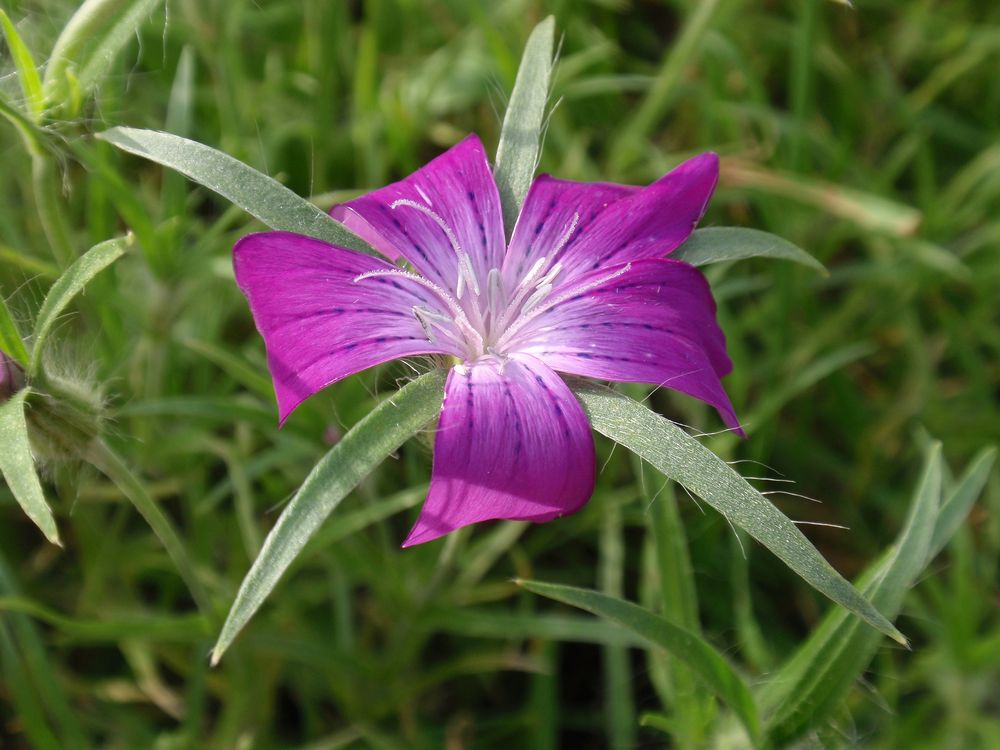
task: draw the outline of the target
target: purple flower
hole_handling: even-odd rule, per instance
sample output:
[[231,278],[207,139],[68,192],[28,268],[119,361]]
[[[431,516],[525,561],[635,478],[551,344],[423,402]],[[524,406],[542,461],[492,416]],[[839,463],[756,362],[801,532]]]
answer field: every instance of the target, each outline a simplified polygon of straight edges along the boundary
[[24,387],[24,380],[22,371],[14,361],[0,350],[0,403],[4,402],[12,395]]
[[558,372],[614,381],[663,385],[715,406],[728,426],[739,432],[738,420],[719,379],[732,369],[708,284],[693,266],[664,257],[684,242],[702,216],[718,179],[718,157],[710,152],[691,159],[646,188],[601,183],[583,184],[539,176],[531,186],[508,247],[505,241],[499,195],[481,142],[471,136],[405,179],[335,208],[332,214],[391,261],[405,260],[408,268],[296,234],[270,231],[245,237],[234,248],[235,272],[265,342],[282,422],[307,397],[346,376],[390,360],[417,355],[450,355],[460,361],[450,369],[435,445],[432,479],[427,502],[403,546],[425,542],[472,523],[493,519],[545,521],[577,511],[591,496],[595,481],[594,445],[586,415]]

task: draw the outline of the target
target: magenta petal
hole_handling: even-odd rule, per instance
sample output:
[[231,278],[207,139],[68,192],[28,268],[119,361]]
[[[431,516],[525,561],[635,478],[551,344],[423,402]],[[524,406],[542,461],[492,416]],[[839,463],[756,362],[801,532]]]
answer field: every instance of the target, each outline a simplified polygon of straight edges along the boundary
[[412,204],[419,204],[435,214],[446,225],[463,252],[469,256],[481,287],[485,287],[488,270],[500,265],[506,247],[498,192],[482,144],[475,135],[471,135],[403,180],[333,208],[332,215],[390,259],[403,257],[425,276],[446,289],[454,290],[458,281],[459,259],[446,230],[426,211],[414,208]]
[[683,262],[666,259],[649,259],[589,274],[558,293],[561,302],[529,319],[513,336],[510,345],[514,351],[532,354],[557,371],[612,381],[646,383],[678,390],[716,407],[726,424],[741,433],[735,412],[719,379],[732,369],[723,334],[716,320],[716,307],[706,280],[698,270]]
[[[503,268],[504,281],[509,289],[514,288],[536,261],[543,256],[555,263],[554,253],[561,244],[562,252],[581,241],[601,214],[619,200],[639,192],[642,188],[608,183],[582,183],[557,179],[541,174],[533,182],[526,197],[511,239]],[[572,235],[565,237],[572,227]]]
[[410,546],[429,541],[469,524],[492,519],[547,521],[576,511],[589,499],[595,484],[595,451],[589,423],[577,400],[557,374],[534,357],[519,355],[502,362],[493,358],[453,368],[447,382],[445,399],[435,442],[435,453],[430,491],[419,518],[403,545]]
[[264,340],[282,422],[301,401],[343,377],[396,358],[429,353],[458,353],[447,347],[430,343],[413,312],[414,305],[447,314],[447,307],[433,292],[405,277],[394,275],[354,281],[362,273],[395,269],[384,261],[296,234],[281,232],[269,232],[246,236],[234,247],[234,268],[238,284],[247,297],[257,326]]
[[[534,183],[525,201],[504,267],[505,280],[509,285],[529,269],[534,260],[543,256],[561,262],[563,269],[556,282],[563,284],[595,269],[614,266],[633,260],[666,256],[685,241],[703,216],[718,180],[718,156],[709,152],[690,159],[647,187],[639,188],[603,183],[570,183],[542,176]],[[572,224],[575,215],[578,223],[569,240],[559,249],[560,241]]]

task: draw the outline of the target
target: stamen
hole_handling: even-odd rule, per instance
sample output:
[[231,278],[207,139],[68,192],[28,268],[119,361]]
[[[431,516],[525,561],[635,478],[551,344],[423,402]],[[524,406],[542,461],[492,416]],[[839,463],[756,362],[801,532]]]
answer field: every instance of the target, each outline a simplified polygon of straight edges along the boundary
[[561,262],[556,262],[546,275],[538,281],[537,287],[539,287],[546,284],[553,285],[555,279],[563,268]]
[[547,256],[542,256],[536,261],[519,283],[519,287],[528,285],[531,281],[540,271],[544,267],[547,262]]
[[[538,305],[553,288],[555,279],[561,272],[563,268],[562,264],[557,261],[536,283],[535,278],[544,269],[550,258],[556,258],[565,247],[572,237],[579,223],[579,213],[574,213],[569,224],[554,247],[545,255],[536,260],[532,266],[519,282],[514,294],[501,319],[501,326],[507,325],[512,317],[523,315]],[[531,285],[534,284],[535,291],[531,293]],[[525,297],[530,293],[531,295],[525,303]]]
[[577,227],[579,222],[579,213],[574,213],[569,226],[560,239],[553,250],[549,251],[548,255],[554,258],[557,258],[559,254],[565,247],[571,238]]
[[552,284],[540,284],[532,295],[526,301],[521,308],[520,313],[522,315],[526,314],[536,307],[552,290]]
[[489,311],[494,312],[501,311],[504,301],[504,292],[501,272],[498,268],[494,268],[489,271],[487,278],[487,298]]
[[402,269],[394,268],[390,269],[377,269],[360,274],[353,279],[354,284],[371,278],[396,276],[408,279],[434,292],[446,304],[453,316],[453,321],[464,336],[466,344],[477,351],[482,351],[483,343],[482,336],[471,324],[462,308],[454,298],[446,291],[429,280],[417,274],[406,271]]
[[434,344],[440,344],[438,333],[444,334],[453,343],[458,344],[460,349],[464,342],[456,340],[453,321],[445,315],[420,306],[413,306],[412,311],[422,328],[429,341]]
[[390,208],[394,210],[400,206],[405,206],[417,210],[432,219],[445,234],[458,258],[459,274],[456,284],[456,295],[459,301],[462,297],[465,283],[469,284],[477,296],[481,293],[470,256],[461,247],[455,234],[440,215],[427,206],[408,199],[399,199],[390,204]]
[[433,206],[433,203],[431,199],[422,189],[419,185],[414,185],[415,189],[424,201],[428,206]]
[[506,331],[498,343],[498,347],[504,349],[508,348],[511,341],[515,334],[531,321],[540,315],[565,301],[583,294],[631,271],[631,263],[627,263],[625,266],[612,273],[578,287],[573,288],[535,308],[529,312],[521,314]]

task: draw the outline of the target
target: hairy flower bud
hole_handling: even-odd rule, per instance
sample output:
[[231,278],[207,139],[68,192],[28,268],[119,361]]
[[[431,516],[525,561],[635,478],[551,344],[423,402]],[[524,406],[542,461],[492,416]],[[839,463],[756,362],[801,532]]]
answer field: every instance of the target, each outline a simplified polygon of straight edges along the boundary
[[58,462],[77,459],[84,456],[93,442],[101,435],[103,418],[103,402],[99,392],[84,382],[68,378],[57,378],[50,375],[45,378],[45,382],[33,387],[28,409],[26,413],[36,457],[42,460]]
[[8,357],[2,352],[0,352],[0,402],[6,401],[12,395],[24,387],[24,380],[23,373],[17,363]]

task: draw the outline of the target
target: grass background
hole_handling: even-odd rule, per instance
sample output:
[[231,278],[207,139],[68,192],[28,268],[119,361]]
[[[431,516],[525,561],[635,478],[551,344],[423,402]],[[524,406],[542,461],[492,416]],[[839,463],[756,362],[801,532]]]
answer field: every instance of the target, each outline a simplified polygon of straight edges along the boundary
[[[704,224],[754,226],[790,239],[826,263],[830,277],[766,260],[708,269],[736,368],[726,383],[751,439],[707,438],[727,459],[761,461],[797,483],[790,489],[824,502],[772,496],[796,520],[844,524],[850,531],[811,526],[806,532],[841,572],[853,576],[891,540],[901,523],[928,435],[940,438],[954,467],[1000,436],[1000,83],[1000,8],[972,0],[859,0],[855,10],[819,0],[668,2],[239,2],[172,0],[150,17],[79,118],[52,126],[62,140],[62,206],[77,251],[132,228],[141,246],[90,286],[57,331],[48,369],[100,392],[108,408],[104,430],[174,520],[220,613],[224,613],[277,512],[329,444],[410,371],[395,364],[349,379],[310,401],[278,433],[262,345],[231,276],[230,247],[254,225],[240,212],[178,177],[88,137],[114,123],[165,129],[211,144],[267,172],[323,206],[405,175],[471,130],[493,148],[524,41],[534,23],[553,12],[563,39],[541,169],[566,178],[647,183],[687,156],[710,148],[722,154],[722,182]],[[165,553],[142,519],[111,485],[71,457],[45,462],[45,477],[67,549],[49,546],[0,487],[0,747],[216,748],[613,747],[669,745],[668,734],[636,726],[639,715],[662,710],[653,663],[640,651],[624,652],[620,631],[515,590],[513,574],[649,598],[650,506],[672,497],[623,453],[598,442],[603,467],[596,496],[581,514],[545,526],[488,525],[404,552],[398,548],[423,496],[430,465],[427,441],[411,441],[338,510],[216,670],[206,658],[218,625],[200,617]],[[909,596],[900,625],[916,646],[912,654],[886,644],[837,717],[836,742],[879,748],[1000,747],[1000,632],[997,615],[1000,484],[995,476],[965,528]],[[705,632],[761,681],[829,606],[765,551],[739,542],[725,520],[679,496]],[[30,162],[12,128],[0,124],[0,290],[22,322],[30,321],[56,271],[30,193]],[[5,3],[39,62],[74,8],[71,2]],[[711,432],[717,418],[692,401],[656,394],[657,410]],[[0,83],[14,101],[20,93],[11,74]],[[746,462],[743,474],[774,473]]]

